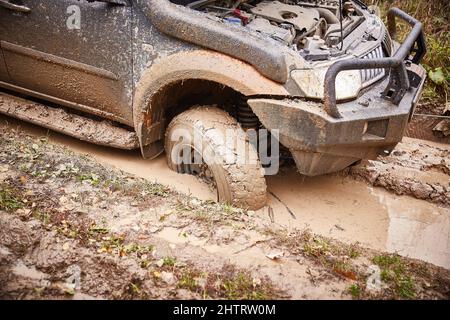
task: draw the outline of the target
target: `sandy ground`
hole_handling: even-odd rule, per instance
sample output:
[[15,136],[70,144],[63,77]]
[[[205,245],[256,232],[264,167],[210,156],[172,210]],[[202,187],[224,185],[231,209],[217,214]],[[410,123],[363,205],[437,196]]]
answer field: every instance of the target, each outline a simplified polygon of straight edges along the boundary
[[[113,150],[84,144],[58,135],[43,138],[40,129],[4,118],[0,143],[0,210],[0,296],[4,298],[66,298],[73,299],[106,298],[222,298],[226,299],[247,298],[319,298],[425,298],[448,299],[450,283],[449,258],[448,159],[449,146],[407,139],[392,156],[358,166],[342,174],[316,178],[294,177],[291,166],[284,167],[278,175],[267,179],[272,196],[267,207],[257,212],[247,212],[227,206],[212,203],[215,194],[193,177],[176,174],[165,169],[163,157],[151,162],[139,159],[136,153],[118,152],[112,157]],[[13,131],[4,122],[22,125],[21,131]],[[424,194],[422,190],[424,183],[434,190]],[[403,168],[403,180],[398,180],[399,168]],[[412,188],[414,181],[420,184]]]

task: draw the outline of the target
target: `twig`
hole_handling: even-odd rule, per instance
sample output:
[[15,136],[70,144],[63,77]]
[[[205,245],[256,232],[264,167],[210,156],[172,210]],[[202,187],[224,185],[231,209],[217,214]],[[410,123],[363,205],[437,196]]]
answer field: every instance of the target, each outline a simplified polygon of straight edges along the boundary
[[268,192],[274,197],[281,203],[283,204],[289,213],[292,217],[294,219],[296,219],[296,217],[292,210],[277,196],[271,191]]
[[274,217],[274,215],[272,207],[269,206],[268,209],[268,214],[271,221],[271,223],[274,223],[275,222]]
[[267,242],[273,239],[274,238],[271,238],[263,240],[258,240],[254,242],[248,246],[238,250],[234,252],[233,253],[233,254],[237,254],[249,249],[255,246],[260,243]]

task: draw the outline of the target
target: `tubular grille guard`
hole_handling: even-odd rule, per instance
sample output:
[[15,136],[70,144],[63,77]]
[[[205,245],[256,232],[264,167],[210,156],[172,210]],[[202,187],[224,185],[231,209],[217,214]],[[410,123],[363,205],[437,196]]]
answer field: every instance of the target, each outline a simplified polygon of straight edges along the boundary
[[[392,39],[396,39],[396,23],[395,18],[397,17],[410,24],[413,28],[403,43],[392,57],[376,59],[352,59],[339,61],[333,64],[328,70],[325,76],[324,95],[324,110],[331,116],[335,118],[342,118],[336,104],[336,77],[341,71],[348,70],[362,70],[383,68],[390,69],[390,77],[388,86],[382,94],[384,98],[390,100],[395,104],[399,103],[410,86],[405,63],[410,63],[419,64],[426,52],[426,45],[421,23],[398,8],[391,8],[388,13],[388,29]],[[409,59],[410,54],[414,54],[410,61]]]

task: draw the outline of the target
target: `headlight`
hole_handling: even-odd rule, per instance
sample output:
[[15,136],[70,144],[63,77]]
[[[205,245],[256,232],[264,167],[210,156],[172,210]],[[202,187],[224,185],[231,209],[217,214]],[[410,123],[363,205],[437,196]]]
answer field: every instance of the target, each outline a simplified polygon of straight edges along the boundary
[[[291,71],[291,76],[293,79],[304,93],[307,98],[324,99],[324,79],[328,68],[321,68],[319,69],[297,70]],[[349,70],[347,71],[343,71],[338,74],[336,81],[336,94],[337,100],[342,100],[356,98],[362,86],[361,72],[358,70]]]

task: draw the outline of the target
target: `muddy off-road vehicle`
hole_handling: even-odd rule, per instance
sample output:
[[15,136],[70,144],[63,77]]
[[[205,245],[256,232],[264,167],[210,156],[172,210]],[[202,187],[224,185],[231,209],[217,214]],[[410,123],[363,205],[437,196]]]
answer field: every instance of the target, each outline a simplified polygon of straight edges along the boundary
[[[276,131],[280,145],[291,153],[301,175],[318,175],[339,171],[363,159],[389,153],[400,140],[422,91],[426,73],[420,64],[426,50],[421,23],[395,7],[388,12],[386,29],[375,7],[368,7],[361,1],[315,0],[283,0],[273,1],[249,0],[0,0],[0,85],[3,89],[0,112],[97,144],[126,149],[140,149],[144,158],[153,158],[166,150],[169,167],[180,172],[198,174],[215,183],[219,200],[250,209],[262,207],[267,199],[264,169],[258,159],[258,152],[252,143],[249,164],[225,162],[222,151],[233,146],[223,146],[211,129],[221,132],[237,128]],[[199,164],[173,161],[176,142],[169,138],[178,129],[187,134],[200,134],[201,142],[185,139],[193,150],[206,146],[215,156]],[[401,44],[395,42],[396,24],[399,20],[411,27]],[[5,97],[12,95],[27,95],[27,103],[6,103]],[[249,144],[248,135],[236,133],[236,138]]]

